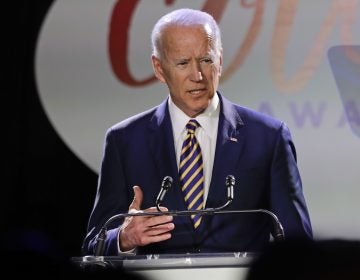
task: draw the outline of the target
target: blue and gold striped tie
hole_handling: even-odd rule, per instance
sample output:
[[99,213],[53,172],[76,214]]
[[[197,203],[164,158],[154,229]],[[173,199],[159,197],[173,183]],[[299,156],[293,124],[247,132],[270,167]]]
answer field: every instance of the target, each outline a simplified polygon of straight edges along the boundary
[[[187,134],[182,147],[180,158],[179,173],[182,191],[183,191],[186,204],[189,210],[198,210],[203,209],[204,179],[203,170],[203,163],[200,146],[195,136],[195,130],[201,125],[194,119],[190,119],[186,126]],[[202,217],[201,215],[192,215],[191,217],[194,223],[195,230],[200,225]]]

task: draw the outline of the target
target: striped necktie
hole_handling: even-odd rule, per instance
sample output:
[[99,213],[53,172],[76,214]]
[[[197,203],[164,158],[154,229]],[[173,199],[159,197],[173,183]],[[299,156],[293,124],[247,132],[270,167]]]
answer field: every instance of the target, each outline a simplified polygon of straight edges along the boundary
[[[203,209],[204,180],[203,169],[203,163],[200,146],[195,136],[195,130],[201,125],[194,119],[190,119],[186,126],[187,134],[182,147],[180,158],[179,172],[181,187],[184,194],[184,198],[187,206],[189,210],[198,210]],[[200,225],[202,217],[201,215],[192,215],[191,217],[194,223],[195,230]]]

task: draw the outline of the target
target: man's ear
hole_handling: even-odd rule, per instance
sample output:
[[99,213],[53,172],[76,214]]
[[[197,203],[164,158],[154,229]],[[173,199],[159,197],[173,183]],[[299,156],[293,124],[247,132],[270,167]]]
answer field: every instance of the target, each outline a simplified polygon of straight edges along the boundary
[[222,54],[222,50],[220,51],[219,60],[219,66],[220,64],[219,71],[219,78],[221,76],[222,72],[222,65],[223,61]]
[[165,83],[166,83],[163,73],[163,70],[161,64],[160,59],[153,55],[151,56],[153,69],[156,77],[160,82]]

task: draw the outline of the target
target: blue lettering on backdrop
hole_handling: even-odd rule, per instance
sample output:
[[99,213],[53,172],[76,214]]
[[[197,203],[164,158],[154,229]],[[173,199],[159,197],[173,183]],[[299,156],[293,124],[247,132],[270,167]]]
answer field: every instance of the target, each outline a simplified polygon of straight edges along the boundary
[[[303,128],[309,125],[314,128],[319,128],[323,123],[326,113],[330,112],[326,110],[327,106],[326,102],[313,103],[309,101],[302,103],[289,102],[288,107],[289,111],[296,128]],[[333,125],[341,128],[348,124],[352,127],[360,127],[360,109],[356,102],[349,100],[342,105],[344,109],[341,115],[337,124]],[[257,111],[274,117],[278,116],[275,114],[270,102],[263,101],[258,104]]]

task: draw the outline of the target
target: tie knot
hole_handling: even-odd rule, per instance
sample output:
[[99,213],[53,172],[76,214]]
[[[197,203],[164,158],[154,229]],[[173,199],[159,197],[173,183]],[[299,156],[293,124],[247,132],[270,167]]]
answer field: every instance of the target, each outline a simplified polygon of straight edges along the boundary
[[196,129],[201,126],[200,125],[195,119],[190,119],[188,123],[186,124],[186,128],[188,132],[194,134]]

